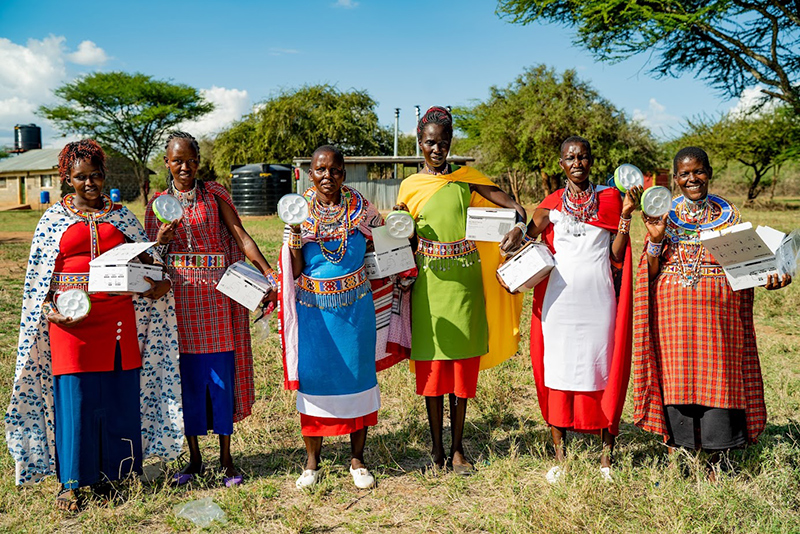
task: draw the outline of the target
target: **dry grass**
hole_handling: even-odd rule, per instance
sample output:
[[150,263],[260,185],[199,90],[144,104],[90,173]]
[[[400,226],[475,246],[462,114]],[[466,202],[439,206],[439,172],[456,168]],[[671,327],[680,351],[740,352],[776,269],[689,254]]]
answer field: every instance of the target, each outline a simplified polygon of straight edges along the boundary
[[[414,394],[412,376],[402,364],[379,375],[383,398],[379,425],[370,431],[366,460],[378,479],[377,489],[366,491],[355,490],[346,468],[350,448],[346,439],[325,440],[322,483],[310,492],[299,492],[293,487],[305,458],[292,394],[284,391],[276,335],[255,342],[258,401],[253,416],[237,426],[233,441],[235,459],[248,477],[246,485],[236,489],[220,488],[220,477],[213,474],[204,482],[180,490],[166,487],[163,479],[151,484],[137,482],[121,485],[121,498],[108,505],[93,501],[78,515],[70,518],[52,509],[57,484],[53,477],[34,487],[21,489],[14,486],[12,460],[7,453],[0,454],[0,530],[12,532],[86,531],[91,532],[128,531],[166,532],[192,530],[193,524],[174,515],[173,506],[211,495],[228,515],[228,526],[212,525],[209,530],[292,532],[371,532],[391,529],[410,532],[800,532],[800,427],[797,416],[800,400],[800,312],[800,287],[796,283],[781,292],[757,291],[756,318],[770,420],[758,445],[730,454],[725,471],[716,485],[706,482],[701,462],[694,454],[680,454],[670,463],[658,439],[631,426],[631,402],[626,406],[616,459],[615,482],[605,484],[598,475],[599,443],[595,436],[579,436],[571,441],[564,479],[554,487],[547,484],[543,474],[553,465],[548,430],[538,409],[525,335],[518,355],[502,366],[482,374],[477,398],[469,404],[466,447],[478,470],[468,479],[428,470],[428,433],[423,401]],[[0,399],[7,399],[13,374],[20,300],[28,244],[11,242],[0,247]],[[281,226],[276,220],[259,218],[244,221],[269,257],[275,257]],[[746,211],[745,219],[787,230],[798,225],[796,211],[767,212]],[[36,219],[28,214],[1,213],[0,230],[31,231]],[[209,461],[217,453],[214,438],[202,439]],[[523,330],[529,325],[529,303],[523,316]],[[640,239],[643,229],[637,221],[632,234]]]

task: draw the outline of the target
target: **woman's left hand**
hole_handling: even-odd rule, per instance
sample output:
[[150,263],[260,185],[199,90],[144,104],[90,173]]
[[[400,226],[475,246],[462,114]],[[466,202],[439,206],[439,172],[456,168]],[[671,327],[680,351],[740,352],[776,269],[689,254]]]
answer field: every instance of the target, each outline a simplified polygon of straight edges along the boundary
[[792,278],[790,274],[785,274],[780,279],[778,274],[770,274],[767,278],[767,283],[764,288],[768,290],[773,290],[780,289],[787,286],[791,283]]
[[504,236],[499,245],[501,250],[502,251],[507,254],[516,250],[521,246],[524,236],[524,232],[520,228],[515,226]]
[[633,212],[640,207],[641,197],[644,191],[643,186],[637,185],[627,190],[623,200],[622,212],[621,216],[626,219],[630,219]]
[[170,280],[155,281],[146,275],[143,279],[148,282],[152,287],[140,295],[155,300],[159,299],[169,292],[171,285]]

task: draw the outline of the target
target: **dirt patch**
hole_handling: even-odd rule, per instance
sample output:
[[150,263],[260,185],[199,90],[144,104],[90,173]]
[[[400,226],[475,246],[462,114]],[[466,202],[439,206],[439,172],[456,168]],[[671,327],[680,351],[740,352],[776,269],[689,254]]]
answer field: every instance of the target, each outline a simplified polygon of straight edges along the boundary
[[29,232],[0,232],[0,245],[4,244],[19,243],[30,243],[32,240],[33,234]]

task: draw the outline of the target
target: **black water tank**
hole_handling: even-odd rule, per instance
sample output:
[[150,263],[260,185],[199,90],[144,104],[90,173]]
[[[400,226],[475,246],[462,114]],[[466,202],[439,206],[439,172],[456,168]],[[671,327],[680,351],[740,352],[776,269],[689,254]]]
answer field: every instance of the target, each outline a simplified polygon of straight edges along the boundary
[[24,125],[15,125],[14,129],[15,133],[14,138],[14,152],[21,152],[34,149],[42,149],[41,136],[41,128],[33,124],[26,124]]
[[259,163],[231,167],[231,191],[233,201],[240,215],[265,215],[277,213],[277,202],[283,195],[292,192],[292,170],[291,165]]

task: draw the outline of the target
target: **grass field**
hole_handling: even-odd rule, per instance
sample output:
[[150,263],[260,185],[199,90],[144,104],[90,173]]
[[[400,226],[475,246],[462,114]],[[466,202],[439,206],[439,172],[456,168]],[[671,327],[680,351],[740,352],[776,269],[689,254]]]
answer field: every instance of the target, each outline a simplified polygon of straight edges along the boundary
[[[596,436],[579,436],[570,441],[565,475],[557,485],[549,485],[543,476],[554,462],[547,429],[538,408],[528,353],[528,336],[524,334],[518,355],[497,368],[481,374],[477,398],[468,405],[466,449],[478,469],[469,479],[429,470],[429,438],[423,401],[414,394],[413,378],[404,364],[379,374],[383,403],[378,426],[370,431],[365,459],[379,482],[373,491],[356,490],[347,471],[349,445],[346,438],[327,440],[323,447],[322,482],[311,491],[299,492],[293,486],[305,460],[293,394],[283,391],[278,339],[274,333],[267,338],[254,340],[257,398],[253,416],[238,425],[233,440],[234,459],[247,477],[246,484],[233,490],[220,487],[220,476],[212,472],[205,481],[177,489],[166,486],[163,478],[153,483],[134,482],[120,485],[121,498],[107,505],[92,501],[81,514],[67,517],[52,507],[58,485],[53,476],[31,488],[14,487],[12,459],[5,451],[0,454],[0,531],[17,532],[84,531],[174,532],[196,529],[188,520],[176,518],[173,508],[178,504],[210,496],[226,511],[228,524],[208,527],[210,531],[323,532],[371,532],[389,530],[404,532],[800,532],[800,289],[798,282],[779,292],[757,290],[755,317],[769,413],[768,427],[757,445],[731,453],[716,484],[707,482],[700,458],[683,452],[670,463],[658,438],[636,429],[631,423],[632,401],[627,402],[615,457],[614,482],[603,482],[598,471],[600,447]],[[37,213],[0,212],[0,402],[7,403],[13,376],[23,278],[29,246],[18,234],[33,231]],[[270,259],[276,256],[282,225],[274,218],[245,219],[245,224]],[[744,219],[786,231],[800,225],[799,211],[744,211]],[[202,440],[207,462],[213,465],[217,441],[211,436]],[[636,249],[640,249],[644,228],[637,218],[632,231]],[[528,330],[530,309],[529,296],[523,314],[523,332]],[[9,240],[2,237],[11,231],[18,238]],[[181,465],[167,466],[171,473]]]

